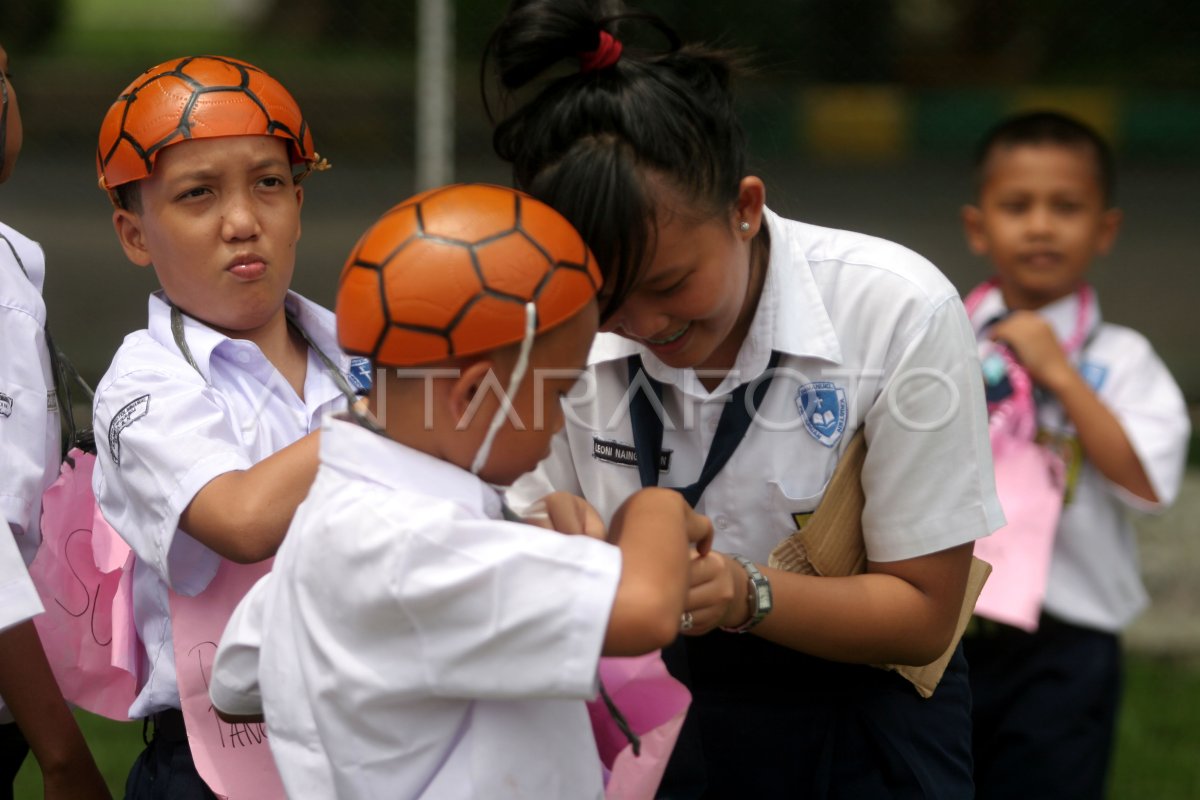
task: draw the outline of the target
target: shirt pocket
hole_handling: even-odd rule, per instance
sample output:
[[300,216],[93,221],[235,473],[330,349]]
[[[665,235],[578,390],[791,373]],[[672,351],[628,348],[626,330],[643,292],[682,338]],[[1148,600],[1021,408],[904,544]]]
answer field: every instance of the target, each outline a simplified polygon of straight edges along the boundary
[[827,479],[817,492],[812,493],[812,484],[790,485],[786,482],[771,480],[766,483],[767,503],[772,522],[772,529],[781,534],[776,538],[779,541],[802,529],[808,521],[824,496],[828,483]]

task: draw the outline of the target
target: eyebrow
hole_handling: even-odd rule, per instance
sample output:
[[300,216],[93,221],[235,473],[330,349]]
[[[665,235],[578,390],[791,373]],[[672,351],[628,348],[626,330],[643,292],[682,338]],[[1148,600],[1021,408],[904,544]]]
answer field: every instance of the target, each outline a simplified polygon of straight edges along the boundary
[[[175,176],[172,180],[179,181],[212,180],[221,174],[222,170],[216,167],[204,166]],[[277,169],[283,171],[290,170],[290,161],[272,156],[254,162],[247,172],[258,172],[271,169]]]

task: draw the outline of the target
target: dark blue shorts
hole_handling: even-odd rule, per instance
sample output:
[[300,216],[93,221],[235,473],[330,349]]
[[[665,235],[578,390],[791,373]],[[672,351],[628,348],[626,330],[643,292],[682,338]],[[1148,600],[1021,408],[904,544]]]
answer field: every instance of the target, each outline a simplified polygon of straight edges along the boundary
[[680,744],[670,763],[660,798],[852,798],[856,800],[920,798],[973,798],[971,750],[971,704],[965,660],[960,647],[955,653],[933,698],[923,699],[909,683],[895,673],[868,666],[836,663],[804,655],[751,635],[717,633],[683,639],[687,664],[681,664],[678,642],[666,659],[692,689],[694,700]]
[[1101,800],[1105,795],[1121,688],[1121,652],[1118,636],[1072,625],[1043,613],[1037,632],[1031,634],[1008,626],[977,620],[964,642],[971,667],[971,683],[974,694],[974,741],[978,797],[993,799],[1005,798],[1071,800]]
[[187,739],[181,712],[177,710],[168,710],[154,715],[151,719],[154,732],[146,747],[136,760],[127,778],[125,790],[125,800],[215,800],[216,796],[199,775],[196,769]]

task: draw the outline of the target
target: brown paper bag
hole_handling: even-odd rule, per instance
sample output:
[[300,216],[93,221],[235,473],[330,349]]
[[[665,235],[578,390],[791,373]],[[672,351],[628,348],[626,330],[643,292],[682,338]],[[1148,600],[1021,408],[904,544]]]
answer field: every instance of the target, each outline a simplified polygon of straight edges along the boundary
[[[768,566],[802,574],[820,576],[847,576],[865,572],[866,556],[861,521],[865,498],[861,483],[861,473],[867,451],[861,428],[854,436],[840,459],[822,500],[804,528],[781,542],[770,554]],[[897,672],[914,685],[920,695],[927,698],[932,695],[972,615],[976,601],[991,570],[990,564],[973,557],[955,634],[949,647],[936,661],[920,667],[905,665],[876,665]]]

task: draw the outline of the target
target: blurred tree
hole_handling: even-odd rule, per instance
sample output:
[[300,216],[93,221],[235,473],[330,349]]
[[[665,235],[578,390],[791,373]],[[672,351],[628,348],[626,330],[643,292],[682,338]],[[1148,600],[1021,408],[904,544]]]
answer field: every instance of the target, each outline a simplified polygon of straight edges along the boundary
[[367,44],[388,48],[412,48],[415,26],[415,0],[271,0],[267,5],[267,10],[259,17],[258,29],[261,34],[281,35],[302,41],[330,44]]
[[[633,6],[661,14],[687,40],[702,40],[749,50],[766,77],[789,82],[910,83],[920,85],[986,85],[1061,81],[1102,82],[1192,88],[1200,85],[1200,4],[1192,0],[920,0],[745,0],[737,5],[676,0],[628,0]],[[412,49],[415,32],[416,0],[258,0],[268,8],[260,17],[259,33],[292,37],[300,41]],[[501,0],[455,0],[458,52],[464,65],[477,57],[507,3]],[[64,0],[6,0],[40,14],[61,6]]]
[[35,51],[47,43],[60,28],[63,18],[65,0],[4,0],[2,15],[2,33],[4,46],[9,50],[26,53]]

